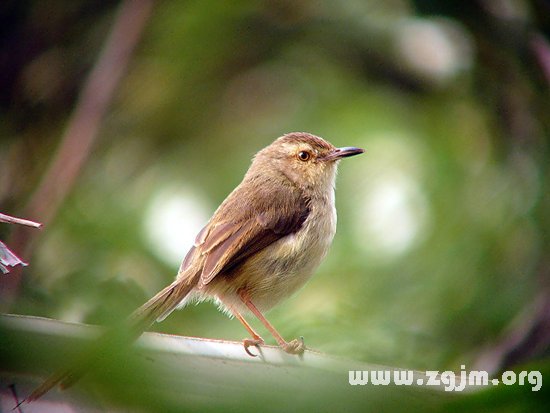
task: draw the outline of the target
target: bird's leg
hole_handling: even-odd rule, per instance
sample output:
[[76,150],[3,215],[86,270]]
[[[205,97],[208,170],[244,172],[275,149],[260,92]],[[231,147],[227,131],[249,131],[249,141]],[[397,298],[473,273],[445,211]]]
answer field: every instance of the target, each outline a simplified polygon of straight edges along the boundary
[[252,337],[252,339],[243,339],[243,343],[246,353],[253,357],[257,356],[248,350],[250,346],[254,346],[258,347],[265,343],[263,339],[237,310],[231,307],[228,307],[232,313],[242,324]]
[[238,291],[239,298],[262,323],[266,327],[276,340],[281,348],[286,352],[292,354],[302,354],[305,349],[305,345],[303,339],[296,339],[289,342],[285,341],[283,338],[274,327],[263,315],[258,309],[251,301],[248,293],[244,288]]

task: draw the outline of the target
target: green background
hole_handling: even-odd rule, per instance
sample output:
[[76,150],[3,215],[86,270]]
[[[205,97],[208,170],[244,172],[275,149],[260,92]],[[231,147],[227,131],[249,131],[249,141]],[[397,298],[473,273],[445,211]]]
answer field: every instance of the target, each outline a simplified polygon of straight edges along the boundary
[[[338,231],[328,257],[304,289],[268,314],[271,321],[287,339],[304,336],[308,347],[366,362],[424,370],[455,370],[487,366],[484,360],[511,331],[520,331],[538,304],[548,301],[549,235],[549,71],[540,62],[549,58],[549,5],[543,1],[456,2],[452,1],[162,1],[157,4],[100,128],[99,136],[73,189],[36,240],[14,302],[2,310],[95,324],[110,324],[130,312],[172,280],[191,240],[225,196],[239,183],[254,153],[285,132],[306,131],[322,136],[337,146],[365,147],[366,154],[341,162],[337,185]],[[4,1],[0,7],[1,30],[0,139],[0,211],[20,216],[55,153],[77,97],[113,23],[118,1]],[[208,303],[174,313],[154,330],[176,334],[238,340],[247,334],[237,321],[229,319]],[[531,402],[522,396],[507,411],[523,411]],[[2,223],[0,237],[8,246],[13,228]],[[549,342],[544,342],[534,361],[543,365]],[[489,398],[480,402],[480,412],[495,401]]]

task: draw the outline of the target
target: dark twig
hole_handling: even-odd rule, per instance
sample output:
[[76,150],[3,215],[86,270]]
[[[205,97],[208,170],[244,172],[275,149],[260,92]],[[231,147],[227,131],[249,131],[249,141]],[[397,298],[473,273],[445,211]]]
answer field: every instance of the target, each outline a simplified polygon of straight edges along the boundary
[[15,410],[19,413],[23,413],[23,412],[21,408],[22,401],[19,401],[16,389],[14,383],[13,383],[9,385],[10,390],[15,401],[16,405],[12,410],[12,411],[16,411]]

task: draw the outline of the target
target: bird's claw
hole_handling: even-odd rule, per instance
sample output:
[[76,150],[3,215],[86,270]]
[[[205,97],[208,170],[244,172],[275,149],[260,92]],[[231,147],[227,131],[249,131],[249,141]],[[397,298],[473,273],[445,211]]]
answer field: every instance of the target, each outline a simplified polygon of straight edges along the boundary
[[298,355],[303,354],[306,348],[303,337],[300,337],[300,339],[295,339],[289,342],[288,342],[281,346],[282,348],[286,353]]
[[258,348],[259,350],[260,345],[264,345],[264,340],[260,338],[258,339],[244,339],[243,342],[244,349],[246,353],[252,357],[257,357],[257,354],[254,354],[250,352],[249,347],[253,346]]

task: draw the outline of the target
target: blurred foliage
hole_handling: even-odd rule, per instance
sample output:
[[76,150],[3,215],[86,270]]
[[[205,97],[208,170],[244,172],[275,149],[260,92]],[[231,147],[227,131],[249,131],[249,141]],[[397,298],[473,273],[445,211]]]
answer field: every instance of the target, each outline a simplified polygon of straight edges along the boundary
[[[360,360],[417,369],[458,369],[461,364],[472,366],[481,351],[499,340],[517,317],[526,312],[538,294],[548,289],[550,239],[549,94],[550,69],[540,64],[549,58],[550,9],[547,2],[512,0],[464,2],[448,1],[253,1],[216,2],[204,1],[160,1],[101,129],[101,136],[73,191],[35,244],[12,312],[106,325],[130,312],[171,280],[178,267],[161,241],[176,242],[177,223],[155,237],[150,227],[169,213],[155,199],[173,193],[173,201],[190,203],[184,238],[189,239],[240,180],[253,154],[283,133],[300,129],[317,134],[337,145],[366,147],[366,155],[342,162],[337,188],[338,230],[330,255],[304,290],[270,313],[270,319],[285,337],[304,336],[310,347]],[[7,0],[0,4],[0,212],[17,214],[23,209],[54,153],[87,72],[91,69],[109,30],[118,2],[93,1],[53,2]],[[154,329],[178,334],[233,339],[246,336],[238,322],[228,320],[211,305],[202,304],[175,313]],[[0,238],[7,242],[10,228],[1,226]]]

